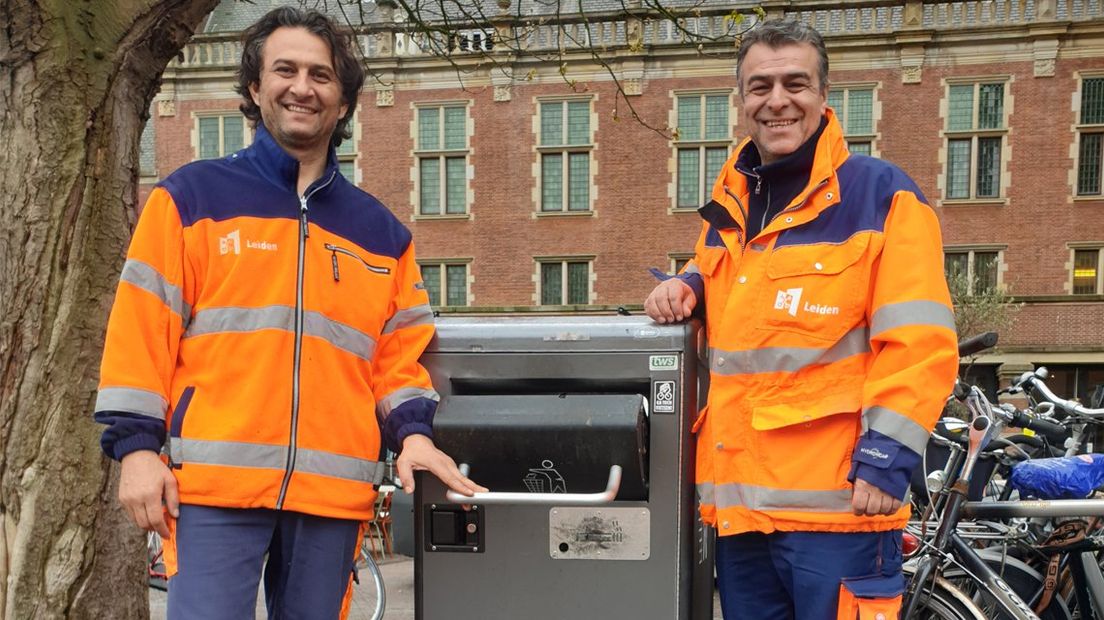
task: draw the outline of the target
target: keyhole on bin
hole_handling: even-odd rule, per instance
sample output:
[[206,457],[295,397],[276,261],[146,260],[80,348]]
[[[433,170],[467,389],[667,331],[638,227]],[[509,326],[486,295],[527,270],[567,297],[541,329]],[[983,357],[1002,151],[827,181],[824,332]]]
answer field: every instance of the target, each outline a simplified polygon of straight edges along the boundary
[[564,542],[559,544],[559,548],[560,552],[567,552],[569,548],[568,544]]

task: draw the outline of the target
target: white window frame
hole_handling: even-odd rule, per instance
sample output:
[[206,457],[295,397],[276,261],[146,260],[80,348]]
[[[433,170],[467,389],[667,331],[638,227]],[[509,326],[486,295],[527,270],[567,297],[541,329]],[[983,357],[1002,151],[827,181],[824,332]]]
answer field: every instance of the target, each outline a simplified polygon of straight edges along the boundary
[[996,254],[996,280],[995,284],[996,290],[1005,290],[1003,275],[1007,268],[1003,257],[1008,246],[980,245],[971,245],[969,246],[944,246],[944,259],[949,254],[967,254],[967,283],[971,294],[975,294],[976,274],[976,253]]
[[672,252],[668,254],[669,264],[668,271],[668,275],[676,275],[678,272],[678,263],[680,260],[689,262],[688,261],[692,260],[694,256],[694,252]]
[[[1104,199],[1104,123],[1088,124],[1082,123],[1082,100],[1085,82],[1089,80],[1104,80],[1104,73],[1098,72],[1083,72],[1076,77],[1078,85],[1075,96],[1075,127],[1076,141],[1074,153],[1075,162],[1072,177],[1073,184],[1072,191],[1075,200],[1099,200]],[[1101,151],[1098,156],[1100,160],[1097,171],[1100,186],[1098,192],[1093,194],[1080,194],[1081,148],[1082,137],[1087,134],[1101,135]]]
[[[536,179],[535,204],[535,215],[539,217],[594,216],[597,190],[594,180],[596,176],[595,143],[595,136],[597,128],[597,119],[594,111],[596,96],[587,95],[583,96],[561,96],[535,97],[535,113],[533,123],[535,135],[536,162],[534,170]],[[588,102],[588,141],[584,144],[570,144],[548,145],[542,144],[541,118],[544,104],[562,103],[562,134],[565,141],[569,130],[569,103],[583,101]],[[586,153],[588,157],[588,201],[586,210],[570,210],[570,156],[572,154]],[[562,189],[560,210],[545,210],[543,203],[543,187],[544,183],[543,164],[544,155],[560,154],[562,163],[561,172],[561,185]]]
[[[439,267],[440,273],[439,291],[441,292],[441,303],[434,308],[447,308],[470,307],[473,301],[471,290],[471,285],[473,281],[471,267],[473,260],[469,258],[418,258],[417,263],[424,276],[424,267],[431,266]],[[448,281],[447,270],[448,266],[465,266],[464,282],[465,288],[465,303],[461,305],[448,304]]]
[[[351,131],[352,136],[342,141],[342,146],[337,148],[336,155],[339,168],[342,164],[351,163],[353,167],[353,175],[345,178],[352,184],[357,185],[360,180],[360,172],[357,162],[359,155],[358,148],[360,136],[360,129],[357,120],[357,114],[355,112],[348,125]],[[343,148],[348,149],[343,152]]]
[[[939,176],[942,184],[941,204],[1007,204],[1007,189],[1010,184],[1009,173],[1010,146],[1009,139],[1009,122],[1013,100],[1011,89],[1013,82],[1012,76],[999,75],[995,76],[950,78],[944,80],[943,100],[941,106],[943,113],[941,135],[943,142],[941,147],[942,159],[942,169]],[[977,196],[977,165],[979,153],[979,142],[980,138],[1000,138],[997,190],[996,196]],[[950,141],[970,139],[969,181],[967,197],[950,197]],[[977,127],[980,108],[980,85],[1003,84],[1001,129],[981,129]],[[949,129],[950,117],[950,93],[953,86],[973,85],[974,91],[972,106],[972,128],[967,130]]]
[[[1104,242],[1073,242],[1067,244],[1069,251],[1069,262],[1068,277],[1066,285],[1068,294],[1078,297],[1087,297],[1104,295]],[[1094,293],[1074,293],[1075,252],[1079,250],[1093,250],[1097,251],[1096,284]]]
[[[829,93],[842,91],[844,103],[842,109],[836,111],[845,139],[850,149],[851,143],[863,142],[870,144],[870,156],[877,158],[880,154],[879,141],[881,136],[878,129],[881,115],[881,105],[879,95],[880,82],[849,82],[851,83],[830,84]],[[871,91],[871,133],[850,133],[846,122],[849,117],[850,105],[850,96],[852,91]]]
[[[597,301],[594,291],[595,274],[594,267],[595,255],[585,255],[583,256],[556,256],[534,257],[535,265],[535,276],[536,289],[534,301],[537,305],[543,306],[592,305]],[[569,303],[569,263],[587,263],[587,304],[575,304]],[[543,293],[542,267],[547,264],[559,264],[561,268],[561,304],[543,304]]]
[[[685,97],[698,97],[701,104],[700,129],[700,138],[693,140],[684,139],[681,134],[672,134],[671,141],[672,153],[671,212],[695,212],[710,199],[712,187],[716,179],[706,178],[706,150],[723,147],[731,157],[733,145],[734,110],[733,101],[734,89],[727,89],[701,89],[672,91],[671,115],[669,125],[677,128],[679,116],[679,99]],[[679,181],[679,155],[681,151],[695,149],[698,153],[698,176],[699,199],[694,206],[680,206],[678,193]],[[727,136],[722,139],[705,139],[707,120],[705,101],[707,96],[725,95],[728,99],[727,114]]]
[[226,157],[235,151],[226,151],[225,138],[225,119],[230,118],[240,118],[242,123],[242,148],[248,147],[252,143],[254,136],[254,130],[248,120],[237,110],[206,110],[193,112],[193,161],[203,159],[200,154],[201,146],[200,119],[219,118],[219,154],[212,158],[207,159]]
[[[471,100],[450,100],[446,101],[416,102],[412,105],[413,109],[411,134],[413,138],[413,165],[412,176],[414,183],[414,190],[412,195],[413,219],[417,220],[426,219],[470,219],[473,194],[471,186],[472,170],[471,150],[472,122],[470,111]],[[440,212],[435,214],[422,212],[421,193],[421,177],[422,161],[436,159],[438,163],[439,176],[438,201]],[[447,160],[462,157],[464,161],[464,201],[462,213],[447,213],[448,205]],[[447,108],[464,108],[465,143],[463,148],[444,149],[445,123],[445,115],[443,111]],[[420,149],[419,120],[421,109],[438,109],[440,149]]]

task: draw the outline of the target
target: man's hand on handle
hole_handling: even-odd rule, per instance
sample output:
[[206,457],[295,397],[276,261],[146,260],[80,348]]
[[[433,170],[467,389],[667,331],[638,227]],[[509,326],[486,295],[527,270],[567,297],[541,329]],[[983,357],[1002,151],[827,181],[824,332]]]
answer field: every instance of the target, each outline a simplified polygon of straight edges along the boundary
[[396,462],[397,473],[406,494],[414,493],[414,470],[429,471],[451,489],[466,496],[470,496],[478,492],[487,492],[488,489],[477,484],[465,476],[461,474],[454,460],[436,447],[431,439],[424,435],[414,434],[406,437],[403,441],[402,450]]
[[163,537],[169,537],[169,529],[164,517],[164,509],[167,508],[172,517],[176,518],[179,514],[179,499],[177,483],[172,473],[156,453],[150,450],[139,450],[126,455],[121,462],[121,473],[119,491],[119,499],[132,522],[145,531],[155,531]]
[[674,278],[663,281],[649,294],[644,304],[645,313],[654,321],[661,324],[678,322],[689,318],[698,301],[693,289],[680,279]]

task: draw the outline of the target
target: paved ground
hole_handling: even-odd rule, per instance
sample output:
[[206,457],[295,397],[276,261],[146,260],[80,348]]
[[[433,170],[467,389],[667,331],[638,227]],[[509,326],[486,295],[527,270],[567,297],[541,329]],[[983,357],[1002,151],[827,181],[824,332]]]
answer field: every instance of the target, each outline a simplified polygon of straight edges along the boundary
[[[414,586],[413,559],[405,556],[396,556],[379,562],[386,589],[386,620],[414,620]],[[375,588],[367,569],[361,569],[361,584],[354,589],[354,598],[349,620],[371,620],[376,606]],[[150,588],[150,620],[165,620],[167,594],[163,591]],[[267,617],[264,606],[263,590],[259,592],[256,618],[263,619]]]
[[[386,607],[385,620],[414,620],[414,586],[413,559],[405,556],[397,556],[380,562],[380,568],[385,582],[386,592]],[[348,620],[371,620],[376,606],[375,589],[366,570],[361,570],[361,584],[355,588],[353,606]],[[166,594],[162,591],[150,588],[150,620],[164,620],[166,616]],[[263,601],[259,595],[256,618],[261,619],[266,618]],[[715,598],[714,607],[714,620],[721,620],[719,604]]]

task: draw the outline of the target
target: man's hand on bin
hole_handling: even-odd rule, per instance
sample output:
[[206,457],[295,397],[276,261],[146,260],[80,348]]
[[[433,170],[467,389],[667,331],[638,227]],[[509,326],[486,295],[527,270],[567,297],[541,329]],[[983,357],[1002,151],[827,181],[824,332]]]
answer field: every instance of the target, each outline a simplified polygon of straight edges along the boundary
[[403,441],[402,450],[396,462],[397,473],[405,493],[409,494],[413,493],[415,484],[413,474],[415,470],[429,471],[451,489],[468,497],[478,492],[488,492],[487,488],[480,486],[461,474],[454,460],[436,447],[431,439],[424,435],[414,434],[406,437]]
[[690,317],[697,303],[697,298],[693,290],[688,284],[677,278],[672,278],[662,282],[654,288],[645,301],[644,310],[651,319],[658,323],[670,323],[682,321]]
[[119,499],[131,521],[144,530],[153,531],[166,538],[170,535],[164,516],[165,507],[175,519],[179,514],[179,499],[177,483],[171,471],[154,451],[148,450],[138,450],[123,457],[121,464]]

